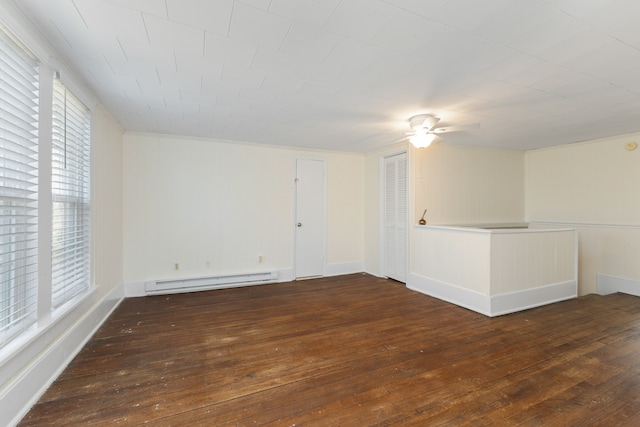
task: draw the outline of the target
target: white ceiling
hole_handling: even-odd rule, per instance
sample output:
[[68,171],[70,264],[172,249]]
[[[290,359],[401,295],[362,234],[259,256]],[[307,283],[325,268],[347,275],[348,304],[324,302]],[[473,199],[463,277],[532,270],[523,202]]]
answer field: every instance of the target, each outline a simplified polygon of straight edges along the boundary
[[453,144],[518,149],[530,149],[640,131],[640,1],[634,0],[125,0],[15,0],[15,4],[23,10],[125,130],[183,135],[310,148],[365,152],[393,144],[408,130],[407,118],[418,113],[431,113],[441,118],[440,125],[482,124],[479,128],[443,135],[438,141]]

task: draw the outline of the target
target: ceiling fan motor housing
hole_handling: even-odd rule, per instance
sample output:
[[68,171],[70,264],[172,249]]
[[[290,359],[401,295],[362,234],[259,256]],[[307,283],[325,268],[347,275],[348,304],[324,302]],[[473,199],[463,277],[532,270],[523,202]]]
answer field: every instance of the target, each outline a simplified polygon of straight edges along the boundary
[[433,116],[429,114],[421,114],[412,117],[408,120],[411,128],[414,132],[421,129],[431,130],[440,119]]

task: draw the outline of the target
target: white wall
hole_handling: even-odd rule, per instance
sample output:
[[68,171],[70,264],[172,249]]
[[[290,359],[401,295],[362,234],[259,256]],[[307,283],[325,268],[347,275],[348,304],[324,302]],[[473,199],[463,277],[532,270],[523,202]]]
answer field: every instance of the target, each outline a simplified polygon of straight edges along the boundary
[[385,150],[368,153],[366,157],[366,214],[364,220],[366,225],[365,242],[366,253],[365,270],[375,275],[382,275],[379,246],[381,242],[379,226],[380,158],[400,149],[407,149],[409,162],[409,233],[411,240],[414,235],[413,225],[417,223],[425,209],[429,209],[425,218],[428,224],[454,224],[522,222],[524,218],[524,152],[514,151],[452,146],[444,144],[434,144],[424,149],[416,149],[409,144],[393,146]]
[[617,137],[530,151],[526,153],[527,182],[526,191],[527,217],[535,221],[566,222],[612,225],[640,225],[640,197],[638,197],[640,185],[640,148],[630,152],[624,148],[629,141],[640,141],[640,133]]
[[328,271],[328,273],[340,273],[340,264],[346,268],[354,268],[344,264],[358,265],[357,271],[363,271],[364,261],[364,225],[363,220],[364,214],[364,155],[354,154],[319,153],[319,155],[327,160],[327,262],[328,266],[336,266],[335,270]]
[[425,149],[415,151],[414,156],[415,186],[415,223],[427,208],[426,220],[428,224],[456,224],[518,222],[524,220],[524,152],[514,151],[453,146],[444,144],[435,144]]
[[97,297],[101,298],[123,284],[123,268],[122,264],[123,252],[123,192],[122,142],[123,132],[119,126],[102,108],[98,106],[94,115],[93,127],[94,131],[93,160],[93,195],[92,206],[94,211],[93,222],[93,259],[94,283],[99,286]]
[[[325,159],[327,175],[327,272],[332,273],[363,271],[363,250],[364,156],[357,154],[307,151],[203,139],[146,134],[126,134],[124,138],[124,275],[126,283],[173,277],[189,277],[212,274],[275,269],[290,275],[293,267],[294,193],[295,159],[299,157]],[[180,270],[174,270],[177,262]]]
[[640,249],[640,150],[629,151],[624,148],[627,143],[640,140],[640,134],[633,134],[531,151],[526,153],[526,219],[538,226],[573,226],[579,230],[579,293],[584,294],[597,292],[597,276],[601,275],[628,280],[636,284],[636,293],[640,291],[640,264],[637,259]]

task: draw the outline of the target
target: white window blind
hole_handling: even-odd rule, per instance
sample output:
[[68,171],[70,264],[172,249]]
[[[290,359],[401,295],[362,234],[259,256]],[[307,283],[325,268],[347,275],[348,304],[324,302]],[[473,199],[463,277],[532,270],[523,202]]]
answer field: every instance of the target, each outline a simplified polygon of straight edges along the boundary
[[53,222],[52,227],[52,303],[55,308],[66,302],[89,287],[90,275],[90,151],[91,142],[90,111],[56,76],[54,80],[53,101],[52,175]]
[[0,24],[0,346],[4,345],[14,336],[33,324],[37,318],[37,217],[38,143],[37,135],[38,123],[38,64],[29,52]]

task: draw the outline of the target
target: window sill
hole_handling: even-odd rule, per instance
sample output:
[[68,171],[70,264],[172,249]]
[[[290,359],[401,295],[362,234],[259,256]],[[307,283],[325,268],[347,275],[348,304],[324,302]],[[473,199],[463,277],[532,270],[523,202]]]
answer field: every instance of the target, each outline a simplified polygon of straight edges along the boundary
[[[22,368],[25,360],[30,360],[44,350],[78,320],[78,316],[69,316],[83,306],[89,306],[98,287],[94,286],[88,289],[61,306],[52,310],[49,316],[42,318],[3,347],[0,351],[0,384],[4,383]],[[78,315],[82,316],[83,310]]]

